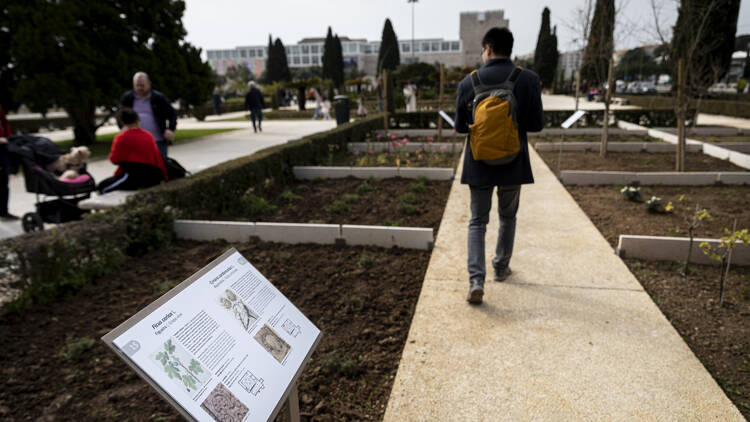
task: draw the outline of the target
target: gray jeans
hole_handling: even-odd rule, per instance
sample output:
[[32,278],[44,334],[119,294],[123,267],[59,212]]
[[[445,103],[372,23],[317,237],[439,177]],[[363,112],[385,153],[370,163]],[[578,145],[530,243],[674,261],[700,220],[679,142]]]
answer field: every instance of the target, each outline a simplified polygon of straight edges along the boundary
[[[469,279],[483,284],[486,276],[485,257],[485,234],[491,208],[494,186],[470,186],[471,198],[471,218],[469,222],[468,241],[468,263]],[[497,191],[499,207],[498,213],[500,222],[495,254],[492,263],[495,270],[501,270],[508,266],[511,258],[514,242],[517,210],[519,205],[520,191],[520,186],[500,186]]]

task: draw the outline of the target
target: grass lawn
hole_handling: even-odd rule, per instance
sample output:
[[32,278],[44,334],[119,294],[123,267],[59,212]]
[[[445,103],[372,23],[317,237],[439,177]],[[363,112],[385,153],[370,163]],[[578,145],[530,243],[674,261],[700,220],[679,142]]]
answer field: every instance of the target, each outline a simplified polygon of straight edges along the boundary
[[[175,132],[175,137],[173,145],[185,141],[231,131],[237,129],[177,129]],[[111,149],[111,144],[116,133],[110,133],[112,134],[97,135],[97,143],[88,146],[91,152],[91,158],[107,157]],[[68,150],[73,146],[73,140],[66,140],[56,143],[61,147]]]

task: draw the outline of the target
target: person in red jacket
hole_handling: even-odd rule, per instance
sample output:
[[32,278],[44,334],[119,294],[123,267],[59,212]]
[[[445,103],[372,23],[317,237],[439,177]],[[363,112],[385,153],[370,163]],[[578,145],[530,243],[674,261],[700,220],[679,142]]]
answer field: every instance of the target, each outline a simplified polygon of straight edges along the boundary
[[118,165],[115,175],[100,182],[97,188],[101,194],[116,190],[134,190],[150,187],[168,180],[168,174],[160,152],[152,135],[139,127],[139,116],[132,108],[121,108],[118,113],[118,118],[124,125],[123,131],[114,138],[109,158],[112,163]]
[[9,189],[8,185],[9,181],[9,165],[7,148],[6,146],[8,142],[7,138],[13,135],[4,110],[2,106],[0,106],[0,167],[2,167],[0,170],[0,219],[5,220],[17,220],[18,217],[9,213],[8,209]]

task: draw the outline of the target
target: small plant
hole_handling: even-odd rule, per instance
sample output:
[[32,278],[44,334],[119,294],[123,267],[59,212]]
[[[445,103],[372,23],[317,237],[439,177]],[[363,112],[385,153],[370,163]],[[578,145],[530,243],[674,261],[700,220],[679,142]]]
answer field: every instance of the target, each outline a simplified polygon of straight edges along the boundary
[[246,200],[246,206],[247,212],[251,215],[258,215],[269,214],[275,211],[278,208],[274,205],[269,203],[265,198],[254,195],[249,195]]
[[302,184],[297,186],[294,189],[296,192],[301,193],[309,192],[310,190],[309,186]]
[[360,196],[357,194],[345,194],[342,196],[342,200],[347,204],[354,203],[358,202],[360,200]]
[[416,204],[420,201],[419,200],[418,196],[414,193],[410,192],[399,196],[398,201],[410,204]]
[[86,337],[75,339],[68,341],[64,350],[60,354],[61,357],[67,360],[75,362],[79,361],[82,357],[85,352],[89,350],[94,346],[95,342],[93,339]]
[[348,204],[343,200],[335,200],[332,204],[327,207],[328,212],[338,213],[340,213],[338,214],[350,212],[351,210]]
[[733,249],[740,243],[747,245],[750,240],[750,235],[747,229],[737,231],[737,221],[735,218],[732,232],[725,228],[725,236],[721,237],[719,241],[719,245],[715,248],[706,242],[701,242],[700,247],[704,253],[711,259],[721,262],[721,269],[719,302],[720,306],[723,306],[724,300],[725,284],[729,274]]
[[314,184],[315,183],[321,183],[325,181],[324,177],[318,176],[312,180]]
[[287,203],[287,204],[291,206],[295,202],[303,199],[302,198],[302,197],[293,193],[291,190],[287,189],[280,195],[280,199]]
[[642,198],[640,188],[636,186],[624,186],[620,191],[621,195],[627,200],[633,202],[641,202]]
[[179,282],[177,281],[166,280],[156,285],[156,292],[159,294],[163,294],[175,287]]
[[403,220],[401,219],[394,220],[386,219],[383,223],[384,226],[391,226],[395,227],[402,226],[403,224]]
[[666,213],[666,210],[660,197],[652,196],[649,200],[645,202],[646,210],[650,213],[655,213],[659,214]]
[[340,374],[348,377],[358,375],[361,371],[361,369],[356,361],[352,359],[343,357],[337,354],[332,354],[322,359],[322,366],[323,370],[330,374]]
[[388,159],[388,158],[387,154],[383,153],[381,153],[377,155],[376,159],[376,163],[379,165],[383,165],[387,163]]
[[359,267],[364,269],[368,269],[372,268],[375,264],[375,260],[373,256],[367,252],[363,252],[360,256],[358,261],[358,265]]
[[426,178],[420,177],[417,181],[413,182],[410,186],[410,190],[415,193],[422,193],[426,191]]
[[396,205],[397,212],[408,215],[414,215],[419,214],[420,210],[415,206],[419,201],[417,195],[412,192],[410,192],[400,196],[398,199],[397,206]]
[[336,144],[328,144],[328,165],[332,167],[333,163],[335,153],[339,148],[340,147]]
[[373,188],[367,180],[366,180],[360,184],[356,189],[356,193],[360,195],[370,192],[374,190]]
[[[694,240],[695,230],[702,225],[704,220],[711,220],[712,218],[706,209],[701,209],[698,203],[694,212],[690,218],[686,218],[685,221],[688,225],[688,230],[689,242],[688,253],[683,271],[684,276],[688,274]],[[680,196],[680,200],[684,199],[684,196]]]
[[288,252],[277,252],[276,257],[279,261],[283,263],[287,263],[290,262],[293,256],[292,253]]

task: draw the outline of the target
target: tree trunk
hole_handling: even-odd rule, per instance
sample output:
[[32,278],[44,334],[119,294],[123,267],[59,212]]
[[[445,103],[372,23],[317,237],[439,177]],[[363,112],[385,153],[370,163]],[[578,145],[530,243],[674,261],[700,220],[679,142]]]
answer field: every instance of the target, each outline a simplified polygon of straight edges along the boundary
[[676,106],[677,110],[677,123],[678,135],[676,165],[676,171],[681,172],[685,172],[685,153],[686,143],[685,122],[687,111],[687,107],[684,94],[685,82],[685,78],[684,59],[680,59],[678,63],[678,81]]
[[579,107],[580,87],[580,65],[576,70],[575,94],[575,111],[578,111]]
[[[438,102],[438,111],[442,110],[442,99],[444,92],[444,64],[441,63],[440,66],[439,91]],[[438,142],[442,142],[442,134],[443,120],[442,116],[438,116]]]
[[608,71],[607,88],[605,94],[604,101],[605,105],[603,127],[602,137],[600,151],[600,157],[606,158],[607,153],[609,121],[609,116],[611,96],[613,81],[614,64],[613,59],[610,58]]
[[93,106],[88,108],[82,107],[74,107],[66,108],[66,111],[73,122],[74,140],[74,146],[86,146],[91,145],[96,141],[95,130],[96,132],[95,115],[95,109]]

